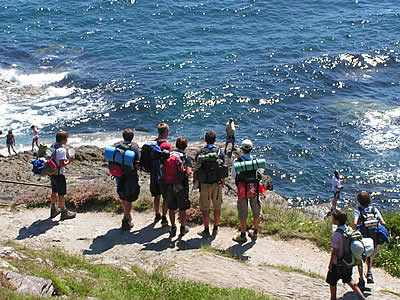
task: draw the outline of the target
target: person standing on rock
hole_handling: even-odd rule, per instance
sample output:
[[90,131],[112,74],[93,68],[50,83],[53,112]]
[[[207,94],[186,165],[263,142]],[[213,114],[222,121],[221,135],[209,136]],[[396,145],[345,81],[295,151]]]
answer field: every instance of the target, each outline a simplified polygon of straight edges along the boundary
[[[56,133],[56,143],[51,146],[53,152],[55,150],[54,161],[57,166],[58,174],[56,175],[51,175],[50,178],[52,191],[51,198],[51,203],[50,218],[54,218],[61,213],[60,221],[75,218],[76,214],[67,210],[65,204],[65,196],[67,193],[67,188],[65,175],[66,173],[66,166],[73,162],[74,158],[72,156],[67,160],[66,150],[64,147],[68,140],[68,132],[61,130]],[[59,202],[59,210],[56,206],[57,195]]]
[[34,151],[34,145],[36,145],[39,149],[39,142],[38,144],[39,137],[37,128],[33,125],[32,124],[31,129],[33,133],[32,144],[32,151]]
[[206,146],[198,151],[196,155],[196,172],[193,180],[195,185],[196,179],[199,183],[200,195],[200,207],[202,214],[204,229],[199,235],[206,238],[210,237],[209,224],[209,212],[212,201],[214,212],[214,225],[212,233],[213,236],[217,235],[219,222],[221,213],[222,197],[222,188],[224,184],[226,175],[225,177],[220,176],[219,171],[225,164],[225,156],[222,150],[214,145],[216,138],[216,134],[212,131],[208,131],[205,135]]
[[170,239],[176,235],[177,229],[175,222],[175,214],[177,209],[179,209],[180,229],[180,237],[184,236],[189,230],[186,224],[186,217],[187,219],[186,211],[190,208],[189,191],[189,178],[192,172],[192,162],[188,155],[184,152],[187,147],[188,143],[187,139],[184,137],[179,137],[176,141],[176,152],[172,152],[169,159],[164,163],[164,176],[167,186],[167,190],[168,206],[171,226],[170,231]]
[[232,145],[232,151],[236,150],[235,147],[234,142],[235,144],[235,129],[238,128],[239,130],[239,125],[235,125],[233,118],[229,118],[228,122],[226,124],[226,140],[224,152],[226,154],[228,144],[231,143]]
[[133,226],[131,213],[132,207],[132,203],[138,199],[140,191],[138,171],[140,167],[139,162],[139,152],[138,148],[132,145],[132,141],[134,136],[134,132],[130,129],[125,129],[122,134],[124,140],[123,144],[117,145],[116,148],[126,149],[134,152],[135,154],[133,161],[133,168],[126,166],[122,166],[122,176],[116,177],[117,187],[117,192],[122,204],[123,210],[124,212],[121,227],[121,231],[126,231],[130,230]]
[[[339,259],[343,257],[345,249],[344,246],[344,239],[343,235],[338,230],[332,234],[331,245],[332,249],[330,261],[328,267],[328,273],[326,278],[326,282],[330,285],[330,299],[336,299],[337,287],[337,282],[342,278],[343,283],[347,283],[353,290],[357,295],[359,299],[366,299],[362,293],[360,289],[352,278],[352,267],[348,267],[344,266],[339,263]],[[347,215],[346,211],[342,211],[337,209],[332,212],[332,223],[338,226],[338,229],[344,231],[342,232],[347,232],[346,223],[347,219]]]
[[7,135],[6,136],[6,143],[8,150],[9,156],[11,156],[11,149],[13,150],[16,155],[17,153],[15,149],[15,137],[12,131],[13,130],[9,130]]
[[253,160],[254,158],[250,153],[253,147],[252,140],[246,139],[241,142],[241,149],[243,153],[240,157],[233,162],[231,171],[231,175],[234,179],[237,187],[238,201],[237,200],[238,215],[240,223],[240,234],[232,240],[241,243],[247,242],[246,231],[246,225],[248,214],[248,203],[250,203],[253,215],[253,231],[249,232],[249,236],[252,240],[256,240],[258,235],[258,229],[260,220],[261,208],[259,199],[260,185],[260,177],[257,169],[249,171],[243,171],[236,173],[234,166],[235,163]]
[[333,194],[332,206],[330,212],[328,212],[327,216],[330,216],[335,209],[336,209],[338,200],[339,200],[341,191],[343,190],[345,179],[340,179],[340,176],[338,171],[336,170],[334,171],[334,175],[332,178],[332,185],[331,190]]

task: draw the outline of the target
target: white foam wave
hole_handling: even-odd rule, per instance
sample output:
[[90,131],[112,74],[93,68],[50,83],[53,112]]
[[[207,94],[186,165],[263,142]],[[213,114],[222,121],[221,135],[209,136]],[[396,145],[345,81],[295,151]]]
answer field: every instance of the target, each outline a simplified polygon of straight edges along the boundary
[[372,111],[365,113],[364,118],[362,121],[362,128],[364,131],[362,138],[359,142],[362,146],[368,149],[379,151],[389,150],[396,149],[400,147],[400,108],[396,108],[388,111]]
[[28,86],[39,87],[55,83],[60,81],[64,79],[68,74],[68,72],[54,73],[42,73],[24,74],[17,69],[0,69],[0,80],[15,83],[22,86]]

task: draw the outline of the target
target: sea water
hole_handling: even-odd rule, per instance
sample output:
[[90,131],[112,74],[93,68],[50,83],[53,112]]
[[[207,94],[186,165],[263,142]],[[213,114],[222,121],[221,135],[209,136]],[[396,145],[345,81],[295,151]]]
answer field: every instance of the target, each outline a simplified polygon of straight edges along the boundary
[[19,150],[30,149],[32,136],[30,125],[37,125],[41,141],[51,141],[59,128],[71,133],[70,143],[75,145],[89,143],[104,146],[120,139],[120,131],[127,127],[135,128],[141,139],[156,134],[156,123],[163,121],[169,123],[171,140],[183,134],[191,141],[203,140],[205,131],[215,130],[218,142],[225,140],[225,124],[231,116],[240,127],[236,132],[237,145],[243,138],[250,138],[255,145],[254,154],[267,160],[267,173],[273,177],[275,190],[295,205],[301,206],[331,201],[330,180],[335,169],[347,178],[342,199],[346,202],[354,202],[356,191],[369,190],[379,206],[398,207],[400,184],[399,152],[400,138],[400,109],[399,105],[400,79],[400,7],[398,1],[347,0],[237,1],[140,1],[121,0],[95,1],[6,1],[0,1],[0,131],[14,130]]

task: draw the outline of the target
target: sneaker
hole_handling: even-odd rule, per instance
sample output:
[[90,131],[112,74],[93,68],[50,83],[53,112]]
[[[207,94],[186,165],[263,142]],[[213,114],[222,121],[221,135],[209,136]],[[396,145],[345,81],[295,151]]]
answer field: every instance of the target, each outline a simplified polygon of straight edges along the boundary
[[357,285],[359,287],[361,291],[365,290],[365,281],[362,279],[360,279]]
[[166,217],[164,216],[162,216],[162,218],[161,223],[162,227],[167,227],[168,225],[168,221]]
[[168,237],[172,238],[176,236],[177,228],[176,226],[171,226],[170,231],[169,230],[170,236]]
[[258,232],[257,232],[251,231],[253,232],[249,232],[249,234],[248,234],[251,239],[253,240],[257,240],[258,236]]
[[122,221],[121,229],[122,231],[126,231],[130,230],[133,226],[132,221],[131,223],[131,219],[125,219],[125,217]]
[[161,219],[161,215],[160,214],[156,214],[154,220],[153,224],[154,222],[154,224],[158,223]]
[[181,226],[180,230],[180,234],[179,234],[181,237],[188,233],[189,231],[189,230],[188,226]]
[[374,284],[374,281],[373,276],[371,272],[368,272],[367,275],[367,283],[370,284]]
[[231,239],[234,241],[239,243],[243,243],[247,242],[247,238],[246,236],[242,236],[240,233],[239,235]]
[[60,210],[55,207],[53,208],[51,208],[50,217],[50,218],[54,218],[55,217],[61,213],[61,210]]
[[200,232],[199,231],[198,235],[204,238],[209,238],[210,236],[209,230],[204,230]]
[[72,219],[76,217],[76,213],[68,211],[69,210],[65,210],[61,212],[61,216],[60,219],[61,221],[69,219]]
[[218,233],[218,228],[214,227],[212,231],[212,236],[216,236]]

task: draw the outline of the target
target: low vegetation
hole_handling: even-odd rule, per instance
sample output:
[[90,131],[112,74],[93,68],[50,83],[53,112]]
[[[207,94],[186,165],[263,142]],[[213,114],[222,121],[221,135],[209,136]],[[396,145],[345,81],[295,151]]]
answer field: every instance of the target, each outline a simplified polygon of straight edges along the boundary
[[[265,295],[246,289],[232,289],[212,287],[208,285],[189,281],[182,281],[169,278],[160,270],[149,273],[133,265],[128,271],[112,266],[97,264],[92,264],[80,257],[67,254],[59,250],[42,249],[39,251],[26,248],[10,242],[11,247],[19,248],[19,252],[28,258],[21,259],[15,258],[7,258],[8,262],[26,274],[47,278],[53,281],[57,296],[65,295],[73,299],[92,297],[100,299],[271,299]],[[0,299],[40,299],[37,297],[19,295],[6,288],[0,288]]]

